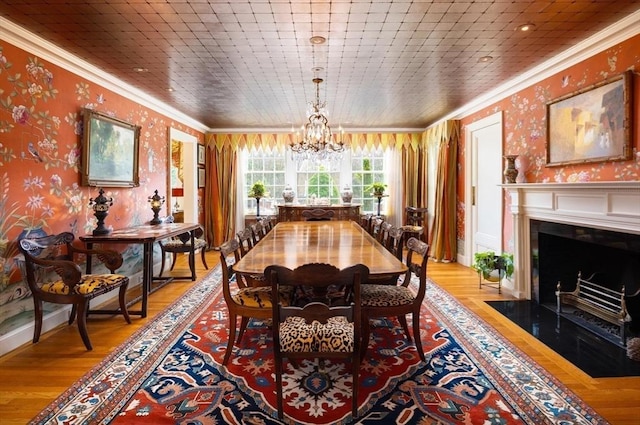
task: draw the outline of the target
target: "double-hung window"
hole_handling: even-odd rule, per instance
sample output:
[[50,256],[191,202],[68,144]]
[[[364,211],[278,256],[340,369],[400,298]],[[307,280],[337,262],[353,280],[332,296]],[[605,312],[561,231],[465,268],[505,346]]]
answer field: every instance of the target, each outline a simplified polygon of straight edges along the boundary
[[290,185],[296,193],[294,203],[304,205],[319,203],[341,204],[340,192],[346,185],[350,185],[354,193],[352,203],[361,205],[361,213],[375,213],[377,209],[377,200],[371,196],[371,184],[375,182],[387,182],[383,149],[354,148],[343,152],[340,159],[315,163],[309,160],[298,162],[292,159],[288,151],[254,149],[242,156],[246,162],[244,184],[245,213],[256,214],[256,200],[248,197],[252,184],[257,181],[262,181],[270,195],[260,200],[260,215],[275,214],[275,206],[283,203],[282,193],[286,185]]

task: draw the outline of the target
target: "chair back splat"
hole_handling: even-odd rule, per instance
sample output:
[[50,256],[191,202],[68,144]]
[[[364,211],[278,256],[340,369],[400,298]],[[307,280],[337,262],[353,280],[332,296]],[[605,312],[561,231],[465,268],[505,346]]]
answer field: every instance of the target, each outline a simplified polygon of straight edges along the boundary
[[353,419],[357,418],[360,347],[360,326],[361,322],[360,299],[361,280],[368,278],[369,270],[365,265],[359,264],[341,270],[329,264],[309,263],[292,270],[282,266],[274,265],[266,267],[264,274],[271,287],[272,298],[279,296],[286,288],[290,289],[292,296],[288,303],[279,302],[273,304],[273,334],[278,412],[279,419],[283,417],[282,375],[284,358],[288,358],[292,363],[297,360],[338,359],[351,360],[353,385],[352,402],[352,413]]
[[[68,231],[57,235],[19,240],[19,248],[25,259],[19,262],[20,269],[31,290],[34,303],[34,318],[35,322],[33,342],[38,342],[42,330],[43,310],[43,302],[62,304],[71,304],[72,308],[68,323],[73,324],[77,314],[79,332],[88,351],[93,349],[89,338],[86,326],[86,320],[89,313],[89,304],[91,299],[119,288],[119,311],[124,317],[127,323],[131,323],[127,308],[126,293],[129,281],[129,277],[114,273],[123,263],[122,256],[117,251],[98,249],[87,250],[73,245],[74,235]],[[95,256],[109,270],[111,274],[83,274],[76,260],[76,255]]]

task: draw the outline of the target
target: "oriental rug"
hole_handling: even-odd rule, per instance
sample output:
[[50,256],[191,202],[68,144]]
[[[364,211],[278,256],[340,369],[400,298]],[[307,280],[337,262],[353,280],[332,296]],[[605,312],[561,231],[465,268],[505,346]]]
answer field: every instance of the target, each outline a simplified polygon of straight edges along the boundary
[[361,367],[359,403],[359,417],[354,421],[350,414],[352,382],[348,363],[324,361],[320,368],[313,362],[300,362],[297,369],[286,367],[283,385],[285,420],[277,420],[270,330],[267,323],[252,321],[239,346],[235,348],[228,366],[221,366],[228,336],[226,310],[220,284],[220,270],[218,266],[181,298],[128,340],[33,419],[32,423],[73,424],[334,424],[338,423],[377,424],[534,424],[552,423],[573,424],[606,424],[604,420],[561,384],[435,283],[430,282],[422,313],[422,340],[428,362],[421,364],[414,345],[408,343],[396,320],[380,320],[373,324],[370,345]]

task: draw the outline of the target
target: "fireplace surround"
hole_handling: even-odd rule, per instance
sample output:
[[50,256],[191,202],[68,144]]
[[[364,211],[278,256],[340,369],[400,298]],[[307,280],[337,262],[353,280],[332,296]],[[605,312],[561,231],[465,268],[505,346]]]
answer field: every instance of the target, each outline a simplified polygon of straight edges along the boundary
[[[502,287],[517,298],[546,302],[546,285],[552,285],[557,276],[537,268],[536,259],[546,257],[536,250],[555,247],[557,241],[552,238],[571,239],[561,253],[568,257],[574,255],[581,240],[565,237],[577,229],[582,233],[590,233],[592,239],[617,240],[613,245],[605,246],[602,256],[610,256],[611,261],[623,260],[629,256],[632,265],[639,254],[637,248],[640,237],[640,182],[589,182],[585,183],[546,183],[508,184],[502,185],[511,197],[511,212],[513,216],[514,262],[515,269],[512,281]],[[560,280],[570,280],[567,284],[567,288],[574,284],[577,276],[570,277],[567,271]],[[548,269],[554,267],[554,260],[547,260],[540,265]],[[627,282],[640,286],[637,277],[627,278]],[[594,254],[592,262],[600,261],[599,254]],[[638,271],[622,271],[633,275]],[[623,247],[624,242],[632,249]],[[540,246],[540,235],[542,235],[542,246]],[[541,287],[544,292],[541,296]]]

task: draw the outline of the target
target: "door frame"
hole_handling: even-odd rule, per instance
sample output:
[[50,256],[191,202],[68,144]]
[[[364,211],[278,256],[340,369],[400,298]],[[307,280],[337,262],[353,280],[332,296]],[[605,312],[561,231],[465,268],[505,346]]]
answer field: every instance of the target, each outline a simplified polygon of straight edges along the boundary
[[183,199],[184,223],[198,223],[198,193],[197,174],[198,170],[197,159],[197,151],[198,141],[197,137],[176,129],[170,127],[168,146],[167,179],[168,177],[168,200],[167,204],[171,210],[173,203],[171,196],[171,141],[183,142],[183,174],[184,178],[183,187]]
[[[472,254],[474,243],[473,213],[472,206],[472,174],[474,169],[477,169],[477,164],[473,164],[474,153],[472,150],[473,146],[472,139],[474,132],[486,127],[499,124],[501,132],[501,139],[504,140],[503,131],[503,114],[501,110],[491,115],[465,126],[465,198],[465,227],[465,234],[463,247],[465,252],[458,254],[458,262],[463,265],[470,266],[473,262]],[[501,142],[501,151],[496,153],[501,159],[504,142]],[[501,242],[503,237],[504,229],[503,228],[500,233]],[[500,208],[502,217],[503,211],[503,206],[502,203]]]

